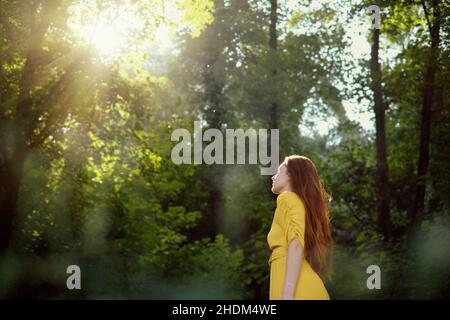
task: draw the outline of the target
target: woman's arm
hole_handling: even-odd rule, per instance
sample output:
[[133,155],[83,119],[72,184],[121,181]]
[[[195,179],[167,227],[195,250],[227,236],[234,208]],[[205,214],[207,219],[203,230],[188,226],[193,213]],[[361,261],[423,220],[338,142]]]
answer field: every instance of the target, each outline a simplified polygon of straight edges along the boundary
[[302,257],[303,249],[301,244],[297,237],[290,242],[288,249],[286,261],[286,268],[285,279],[282,294],[282,300],[294,300],[294,293],[296,285],[300,272]]

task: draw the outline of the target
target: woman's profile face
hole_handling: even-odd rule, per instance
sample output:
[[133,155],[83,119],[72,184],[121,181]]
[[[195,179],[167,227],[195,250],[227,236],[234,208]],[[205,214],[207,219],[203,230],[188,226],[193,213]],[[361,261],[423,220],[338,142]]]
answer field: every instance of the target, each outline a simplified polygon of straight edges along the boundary
[[287,191],[290,190],[290,180],[287,171],[287,167],[283,164],[281,164],[278,169],[277,173],[273,176],[272,177],[272,186],[271,191],[275,194],[279,194],[283,192],[283,191]]

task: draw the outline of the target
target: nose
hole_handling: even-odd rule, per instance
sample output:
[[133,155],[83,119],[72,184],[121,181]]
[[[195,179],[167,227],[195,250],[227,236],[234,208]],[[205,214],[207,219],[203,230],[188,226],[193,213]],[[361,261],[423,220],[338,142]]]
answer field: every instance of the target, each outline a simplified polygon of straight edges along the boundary
[[272,178],[272,181],[275,180],[275,176],[272,176],[271,180]]

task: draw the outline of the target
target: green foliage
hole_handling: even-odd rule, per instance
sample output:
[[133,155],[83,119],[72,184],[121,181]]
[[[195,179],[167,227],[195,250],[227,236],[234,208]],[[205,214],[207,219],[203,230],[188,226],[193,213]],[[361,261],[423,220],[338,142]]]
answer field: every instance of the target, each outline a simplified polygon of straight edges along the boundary
[[[171,134],[175,128],[186,128],[192,133],[194,120],[202,120],[206,127],[268,129],[272,122],[271,106],[276,102],[280,135],[280,159],[291,154],[304,154],[313,160],[326,189],[333,197],[330,208],[334,245],[332,254],[333,276],[326,284],[333,299],[447,298],[450,294],[449,253],[450,110],[449,7],[441,2],[442,18],[431,132],[431,140],[424,215],[419,232],[409,239],[408,235],[421,129],[420,124],[424,81],[429,50],[429,31],[419,1],[379,2],[383,14],[381,34],[382,49],[395,49],[398,54],[382,60],[383,93],[386,104],[386,128],[389,174],[390,216],[395,230],[388,242],[379,231],[376,174],[375,132],[364,130],[357,122],[347,119],[350,110],[343,107],[345,99],[363,104],[371,100],[369,61],[352,61],[345,30],[352,22],[342,22],[342,10],[364,11],[365,0],[350,8],[345,2],[325,3],[308,12],[311,1],[301,1],[299,10],[279,4],[277,49],[269,48],[270,2],[193,0],[152,2],[146,1],[0,1],[0,204],[4,203],[14,176],[18,183],[17,214],[9,251],[0,253],[0,297],[45,298],[220,299],[268,299],[270,251],[266,242],[276,203],[268,185],[269,177],[261,176],[258,165],[175,165],[171,159]],[[94,18],[122,28],[126,41],[114,49],[102,47],[83,34],[83,28]],[[65,290],[66,268],[73,263],[82,267],[84,289],[80,292]],[[312,115],[338,124],[326,134],[304,135],[298,125],[314,126]],[[367,266],[380,265],[382,272],[382,290],[367,290]],[[168,28],[169,50],[160,43],[168,39],[159,27]],[[22,169],[17,176],[11,175],[16,165]]]

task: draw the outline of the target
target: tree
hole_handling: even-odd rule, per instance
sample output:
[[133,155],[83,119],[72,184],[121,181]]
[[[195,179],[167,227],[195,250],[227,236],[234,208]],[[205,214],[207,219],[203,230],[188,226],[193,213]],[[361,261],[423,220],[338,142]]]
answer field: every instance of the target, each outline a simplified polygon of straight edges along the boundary
[[[5,80],[4,87],[8,99],[2,102],[0,115],[2,120],[0,134],[3,139],[0,148],[0,179],[0,256],[7,250],[14,230],[16,230],[15,221],[17,214],[17,205],[22,177],[23,164],[29,153],[47,143],[51,143],[52,135],[63,128],[69,117],[85,116],[88,112],[92,116],[96,111],[89,107],[99,103],[98,98],[107,91],[102,86],[113,78],[114,71],[105,66],[86,43],[82,43],[68,28],[69,8],[87,6],[86,11],[90,14],[99,15],[101,11],[111,9],[117,17],[134,6],[139,6],[135,11],[142,16],[143,22],[141,30],[135,30],[126,36],[136,42],[148,40],[152,37],[157,24],[163,19],[159,14],[158,4],[150,4],[145,1],[127,2],[123,5],[114,1],[105,1],[100,5],[89,3],[76,3],[61,0],[39,1],[16,2],[2,1],[1,20],[4,27],[2,36],[7,43],[4,54],[7,59],[7,69],[13,75],[12,80]],[[194,33],[203,28],[209,17],[209,2],[202,0],[179,4],[188,14],[186,20],[194,26],[189,29]],[[84,118],[89,121],[89,115]]]
[[422,105],[420,123],[420,138],[419,157],[417,165],[417,177],[413,201],[410,212],[410,224],[413,231],[420,224],[424,208],[425,193],[429,160],[430,137],[431,127],[431,116],[435,99],[436,77],[439,54],[441,19],[441,2],[438,0],[432,0],[432,11],[430,13],[425,1],[421,1],[426,18],[429,33],[431,42],[428,57],[423,85],[422,100]]
[[375,117],[376,142],[377,165],[377,192],[379,217],[378,222],[380,230],[386,240],[390,239],[392,226],[389,209],[390,205],[389,190],[389,180],[387,154],[387,148],[385,126],[385,113],[386,105],[383,100],[381,68],[379,60],[380,28],[375,27],[372,34],[372,42],[370,66],[372,83],[371,84],[371,88],[373,92],[374,109]]

